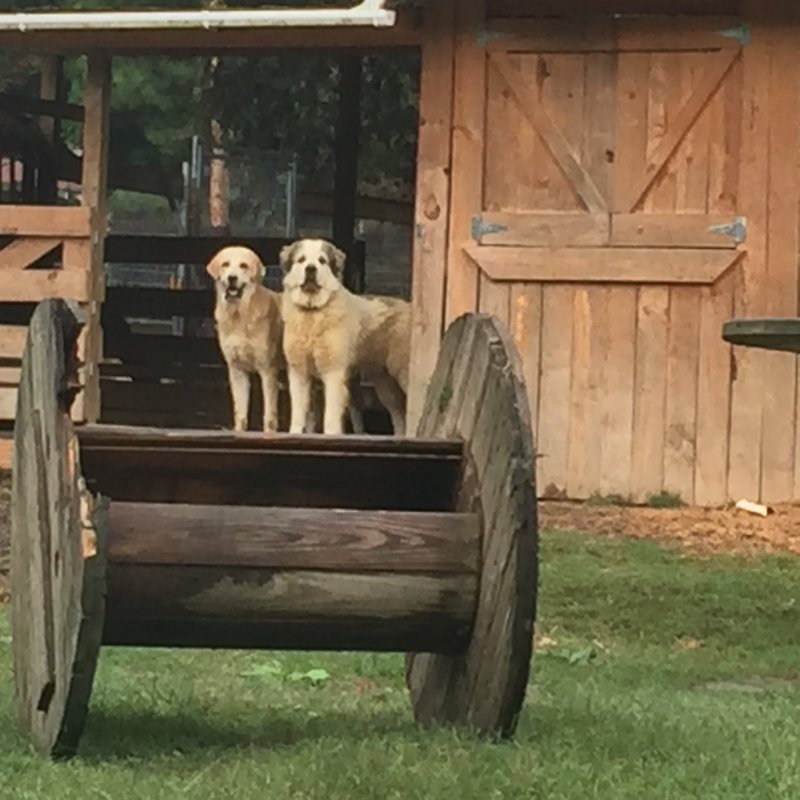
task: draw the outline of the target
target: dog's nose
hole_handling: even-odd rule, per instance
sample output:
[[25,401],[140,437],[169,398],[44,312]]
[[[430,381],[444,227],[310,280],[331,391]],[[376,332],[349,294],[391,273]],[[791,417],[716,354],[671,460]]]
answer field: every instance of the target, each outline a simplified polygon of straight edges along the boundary
[[317,275],[317,266],[313,265],[307,265],[305,271],[306,279],[311,280],[316,279]]
[[237,285],[237,277],[233,275],[229,275],[227,279],[227,282],[229,286],[233,287]]

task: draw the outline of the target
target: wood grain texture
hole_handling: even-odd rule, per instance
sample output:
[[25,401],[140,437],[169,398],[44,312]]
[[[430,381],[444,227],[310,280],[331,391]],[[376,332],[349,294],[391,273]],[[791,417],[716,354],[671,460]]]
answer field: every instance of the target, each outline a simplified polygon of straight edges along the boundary
[[78,450],[68,412],[78,387],[74,348],[82,322],[64,301],[54,300],[39,304],[30,322],[30,334],[23,361],[19,410],[16,418],[12,480],[12,629],[17,715],[23,730],[40,754],[55,757],[68,756],[75,752],[85,720],[99,648],[103,617],[104,581],[103,544],[104,540],[103,509],[86,491],[81,480]]
[[541,103],[533,87],[512,61],[507,53],[496,51],[490,57],[490,66],[496,69],[516,98],[523,112],[545,142],[552,155],[589,211],[599,214],[605,213],[608,209],[606,201],[592,177],[580,162],[579,156],[560,128]]
[[206,447],[183,447],[178,442],[170,446],[98,446],[81,444],[85,479],[92,490],[119,501],[140,502],[363,509],[403,511],[447,511],[452,509],[453,497],[460,480],[462,457],[437,457],[421,453],[401,457],[390,453],[377,454],[355,449],[338,454],[334,451],[272,450],[263,448],[229,449],[213,445]]
[[[463,510],[479,509],[483,520],[482,561],[477,609],[469,644],[461,655],[450,657],[421,653],[407,656],[406,672],[416,718],[425,724],[444,723],[465,725],[489,736],[502,737],[513,734],[525,694],[528,679],[536,601],[537,565],[536,501],[533,480],[534,463],[531,426],[521,367],[509,333],[496,319],[482,315],[458,322],[445,334],[444,347],[451,341],[457,350],[464,341],[464,330],[471,324],[477,327],[471,343],[472,358],[444,359],[436,369],[419,434],[448,436],[457,431],[464,438],[468,459],[458,507]],[[453,370],[454,361],[468,371],[464,393],[452,395],[443,409],[434,387],[466,380]]]
[[444,325],[445,285],[450,211],[451,144],[452,140],[455,0],[439,0],[426,10],[425,37],[422,44],[415,214],[415,232],[412,263],[412,312],[410,382],[407,400],[407,430],[415,430],[421,414],[428,382],[435,366]]
[[[798,211],[800,204],[800,79],[796,66],[800,46],[800,14],[793,4],[771,26],[769,31],[771,58],[769,81],[770,107],[776,110],[769,119],[769,152],[767,248],[768,257],[762,277],[764,298],[762,312],[778,317],[798,316],[798,255],[800,248],[798,237]],[[797,358],[780,352],[762,354],[764,377],[761,452],[761,501],[767,503],[780,502],[792,497],[794,487],[796,407]]]
[[109,511],[108,562],[123,563],[198,566],[237,566],[308,570],[329,570],[360,572],[455,574],[477,572],[479,533],[477,518],[468,514],[397,512],[335,509],[274,508],[113,502]]
[[638,292],[632,456],[631,485],[630,495],[635,502],[644,502],[663,488],[666,392],[667,380],[667,350],[669,327],[669,289],[664,287],[642,287]]
[[479,276],[474,264],[463,251],[463,245],[469,241],[471,218],[481,212],[483,203],[483,172],[486,102],[486,53],[477,40],[477,32],[483,27],[486,17],[486,0],[456,3],[455,53],[452,147],[451,197],[445,311],[445,323],[449,324],[464,313],[473,312],[477,309]]
[[707,285],[716,281],[737,263],[742,254],[737,251],[710,249],[608,248],[532,248],[518,247],[470,246],[464,249],[471,260],[494,281],[534,281],[595,283],[684,284]]
[[[745,257],[738,269],[734,311],[735,315],[743,317],[761,315],[764,307],[764,270],[768,259],[769,123],[772,111],[769,87],[771,54],[769,49],[768,27],[763,21],[763,6],[751,0],[743,0],[742,14],[751,21],[751,40],[742,53],[742,94],[740,100],[742,134],[737,193],[739,200],[739,212],[747,218],[748,226]],[[753,499],[760,496],[762,426],[763,422],[764,360],[756,351],[734,347],[728,488],[729,497]]]
[[696,290],[684,287],[670,288],[669,333],[667,349],[667,392],[665,410],[664,489],[677,495],[685,502],[692,502],[694,497],[694,479],[696,455],[696,433],[700,296]]
[[570,391],[572,373],[573,327],[575,288],[567,285],[552,284],[542,287],[541,375],[539,391],[537,481],[542,497],[555,499],[565,497],[567,485],[569,441],[571,436]]
[[262,649],[394,651],[421,648],[448,654],[462,650],[468,642],[477,596],[476,575],[368,574],[328,571],[288,571],[244,566],[234,567],[165,566],[110,563],[108,569],[108,594],[103,643],[108,645]]
[[92,210],[86,207],[59,207],[23,205],[4,205],[0,217],[0,235],[43,237],[59,240],[70,237],[88,238],[91,234]]
[[14,239],[0,250],[0,269],[14,269],[21,270],[37,261],[44,256],[50,253],[61,244],[61,240],[50,237],[27,237]]
[[694,489],[694,503],[704,506],[718,506],[728,501],[727,480],[730,416],[731,349],[720,336],[720,331],[725,320],[730,318],[733,311],[734,278],[730,274],[716,284],[701,291],[698,366],[696,451]]

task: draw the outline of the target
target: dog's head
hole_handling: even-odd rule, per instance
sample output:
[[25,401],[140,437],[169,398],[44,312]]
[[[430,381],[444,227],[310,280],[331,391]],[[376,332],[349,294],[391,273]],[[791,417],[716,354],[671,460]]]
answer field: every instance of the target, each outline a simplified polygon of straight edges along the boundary
[[342,286],[341,279],[346,259],[345,254],[328,241],[316,239],[303,239],[283,248],[280,254],[280,262],[284,272],[283,286],[290,298],[296,305],[309,309],[322,309]]
[[214,280],[220,295],[228,302],[236,302],[254,291],[255,286],[262,283],[265,272],[265,268],[258,255],[248,248],[239,246],[230,246],[220,250],[206,266],[206,270]]

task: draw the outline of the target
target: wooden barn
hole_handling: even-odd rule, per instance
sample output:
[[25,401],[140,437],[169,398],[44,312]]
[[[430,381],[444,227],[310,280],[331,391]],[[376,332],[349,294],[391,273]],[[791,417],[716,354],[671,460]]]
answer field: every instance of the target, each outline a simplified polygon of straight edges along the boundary
[[[375,24],[385,4],[365,2],[337,21],[280,26],[164,25],[15,24],[13,15],[0,15],[0,45],[47,53],[86,53],[90,62],[84,104],[83,208],[56,208],[18,204],[0,207],[0,234],[8,239],[0,257],[0,299],[30,302],[57,293],[85,301],[92,317],[84,345],[87,390],[78,414],[93,420],[101,413],[100,380],[109,64],[112,55],[248,52],[314,47],[362,52],[394,48],[419,48],[422,62],[412,282],[414,315],[409,420],[414,426],[444,327],[461,313],[480,308],[507,322],[522,356],[538,441],[538,488],[544,498],[618,494],[641,502],[664,490],[692,503],[713,505],[742,498],[772,502],[800,500],[800,397],[796,356],[730,347],[721,338],[722,323],[731,316],[798,315],[798,195],[800,188],[800,6],[792,0],[431,0],[385,5],[398,11],[391,24]],[[10,360],[22,347],[22,327],[0,327],[0,356]],[[64,249],[59,269],[28,269],[57,244]],[[8,416],[14,392],[0,393],[0,411]],[[13,365],[0,372],[13,382]]]

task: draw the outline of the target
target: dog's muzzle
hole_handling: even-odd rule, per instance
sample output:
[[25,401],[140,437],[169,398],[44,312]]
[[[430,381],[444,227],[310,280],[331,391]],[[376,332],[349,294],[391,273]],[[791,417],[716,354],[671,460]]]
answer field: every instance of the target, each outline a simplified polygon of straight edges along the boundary
[[239,283],[235,281],[228,281],[225,285],[224,292],[226,300],[234,300],[241,299],[244,289],[244,284]]
[[316,294],[321,288],[317,280],[317,267],[312,265],[305,268],[305,278],[301,287],[303,291],[309,294]]

